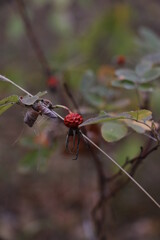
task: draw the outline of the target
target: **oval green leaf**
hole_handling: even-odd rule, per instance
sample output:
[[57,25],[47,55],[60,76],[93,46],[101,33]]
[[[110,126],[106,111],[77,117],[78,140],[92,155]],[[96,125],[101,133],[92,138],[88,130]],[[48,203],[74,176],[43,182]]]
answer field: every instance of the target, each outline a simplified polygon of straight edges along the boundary
[[152,63],[152,65],[156,65],[160,63],[160,52],[158,52],[151,54],[147,55],[142,58],[142,61],[148,61]]
[[20,100],[22,104],[29,106],[33,105],[39,98],[38,96],[35,96],[37,95],[30,97],[32,96],[27,95],[25,96],[21,99]]
[[142,82],[149,82],[155,80],[160,77],[160,67],[156,67],[158,68],[154,68],[149,71],[147,71],[144,75],[144,80],[143,78]]
[[148,110],[142,109],[143,110],[132,111],[124,113],[125,114],[124,117],[126,114],[130,117],[128,118],[139,121],[146,121],[152,119],[152,112]]
[[118,71],[117,69],[115,73],[118,78],[122,80],[129,80],[133,82],[139,82],[139,78],[136,73],[136,72],[130,69],[119,69]]
[[127,135],[127,131],[128,131],[126,126],[122,123],[117,121],[109,121],[111,122],[107,122],[102,125],[101,130],[102,137],[103,137],[105,141],[109,142],[113,142],[117,141],[121,139],[125,136]]
[[145,27],[142,27],[140,30],[140,34],[143,39],[142,42],[142,48],[145,44],[149,49],[150,46],[151,48],[156,50],[160,48],[160,40],[158,36],[150,29]]
[[12,95],[10,96],[5,98],[1,100],[0,101],[0,106],[3,105],[7,104],[12,103],[12,104],[18,102],[19,98],[17,95]]
[[22,104],[29,106],[33,105],[37,100],[47,93],[47,91],[42,91],[44,92],[38,92],[36,95],[32,96],[27,95],[25,96],[21,99],[20,100]]
[[143,77],[145,73],[151,70],[152,68],[152,63],[149,61],[141,61],[138,65],[137,63],[135,70],[137,75],[141,77]]
[[144,84],[140,84],[138,87],[139,90],[143,92],[152,92],[154,89],[154,85],[150,83],[142,83]]
[[135,84],[131,81],[127,80],[116,80],[112,82],[112,86],[117,87],[123,88],[128,90],[132,90],[136,88]]
[[135,132],[142,134],[144,134],[146,131],[146,129],[143,123],[138,123],[132,120],[125,120],[125,124],[126,123],[128,127],[132,128]]

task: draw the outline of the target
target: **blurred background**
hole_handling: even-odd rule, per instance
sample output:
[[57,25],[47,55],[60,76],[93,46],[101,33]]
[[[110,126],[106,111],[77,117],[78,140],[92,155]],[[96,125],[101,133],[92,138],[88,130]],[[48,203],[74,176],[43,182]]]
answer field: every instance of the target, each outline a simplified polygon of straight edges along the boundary
[[[125,67],[134,68],[138,61],[145,55],[158,52],[160,45],[160,21],[159,16],[160,4],[158,0],[111,1],[107,0],[22,0],[0,0],[0,74],[9,78],[33,94],[46,90],[49,92],[45,97],[51,100],[55,104],[63,104],[74,110],[80,110],[86,118],[103,110],[107,111],[120,112],[137,109],[138,104],[135,92],[124,89],[111,87],[111,83],[115,78],[114,73],[115,69]],[[27,110],[19,106],[15,106],[0,116],[0,239],[9,240],[35,239],[60,240],[93,240],[97,238],[91,213],[99,197],[96,169],[85,143],[81,141],[78,161],[72,161],[73,156],[65,151],[65,141],[67,130],[60,122],[40,117],[34,127],[30,129],[23,120]],[[108,237],[103,239],[134,240],[160,240],[160,215],[158,210],[154,205],[137,187],[130,183],[111,200],[108,205],[106,230]],[[134,133],[116,143],[108,143],[102,140],[99,126],[87,127],[89,137],[117,160],[120,164],[124,164],[126,157],[131,158],[137,155],[141,146],[147,141],[145,137]],[[160,203],[159,149],[145,160],[136,173],[136,178]],[[147,107],[154,113],[154,118],[158,121],[160,114],[159,102],[160,98],[160,84],[150,94],[150,101]],[[13,94],[22,95],[24,94],[8,83],[0,82],[0,95],[1,99]],[[117,170],[108,160],[98,153],[103,165],[105,173],[109,176]],[[92,90],[89,95],[86,89],[89,89],[92,83]],[[66,111],[59,112],[65,117]],[[68,91],[73,95],[71,99]]]

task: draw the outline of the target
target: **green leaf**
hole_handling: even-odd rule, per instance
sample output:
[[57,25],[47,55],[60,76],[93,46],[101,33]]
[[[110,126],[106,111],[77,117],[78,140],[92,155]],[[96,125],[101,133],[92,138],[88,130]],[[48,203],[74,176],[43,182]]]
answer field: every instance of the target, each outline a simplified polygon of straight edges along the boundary
[[10,96],[1,100],[0,101],[0,115],[10,108],[11,107],[17,102],[18,102],[19,99],[17,95],[13,95],[11,96]]
[[[141,147],[144,143],[144,140],[138,136],[133,134],[131,138],[126,138],[121,141],[121,144],[118,145],[115,152],[115,158],[116,158],[118,163],[122,165],[126,162],[126,159],[131,159],[139,155],[140,149],[140,145]],[[117,167],[116,169],[114,165],[112,167],[115,171],[116,173]]]
[[141,77],[143,77],[145,73],[152,69],[152,63],[149,61],[143,61],[141,62],[137,65],[136,66],[135,70],[137,75]]
[[144,84],[140,84],[138,87],[139,90],[145,92],[152,92],[154,88],[153,84],[149,83],[142,83]]
[[[149,62],[147,66],[147,63],[146,65],[142,67],[143,66],[137,66],[136,68],[136,72],[132,71],[134,70],[126,69],[120,69],[115,72],[116,76],[122,81],[123,80],[128,80],[132,82],[139,83],[144,83],[152,81],[160,77],[160,69],[159,67],[151,69],[150,70]],[[130,85],[131,87],[131,84]]]
[[96,77],[94,73],[92,71],[88,70],[84,75],[81,84],[81,90],[86,101],[92,105],[93,106],[98,107],[102,107],[104,104],[104,100],[103,98],[107,96],[108,92],[108,90],[106,88],[96,84]]
[[96,77],[94,73],[92,71],[88,70],[84,75],[81,83],[81,90],[86,101],[92,105],[93,106],[98,107],[102,105],[103,103],[103,99],[97,94],[96,93],[95,89]]
[[143,57],[142,61],[147,61],[152,63],[152,65],[160,64],[160,52],[156,53],[158,52],[151,54],[150,54]]
[[114,122],[110,121],[111,122],[107,122],[102,125],[101,129],[102,137],[108,142],[113,142],[117,141],[121,139],[125,136],[126,136],[127,132],[127,128],[126,127],[123,123],[115,121]]
[[144,77],[143,82],[149,82],[155,80],[160,77],[160,68],[158,67],[156,68],[154,68],[144,74]]
[[90,104],[95,107],[100,108],[104,106],[104,100],[99,96],[95,94],[88,93],[84,95],[85,100]]
[[5,98],[1,100],[0,101],[0,105],[2,105],[12,103],[17,103],[19,101],[19,97],[16,95],[12,95],[10,96]]
[[[124,117],[125,115],[127,118],[127,114],[129,118],[132,119],[139,121],[146,121],[152,119],[152,112],[148,110],[142,109],[143,110],[132,111],[124,113]],[[122,114],[123,116],[123,113]]]
[[142,134],[144,134],[146,132],[146,128],[145,130],[143,123],[138,123],[132,120],[125,120],[125,124],[126,123],[128,127],[132,128],[135,132]]
[[38,96],[40,98],[48,93],[46,92],[48,91],[42,91],[44,92],[39,92],[34,96]]
[[10,104],[2,105],[0,107],[0,115],[1,115],[11,107],[14,105],[11,103]]
[[42,91],[44,92],[39,92],[35,95],[31,97],[32,96],[27,95],[22,98],[21,101],[24,105],[30,106],[34,104],[38,99],[47,93],[47,91]]
[[115,73],[118,78],[122,80],[129,80],[133,82],[139,82],[139,78],[136,73],[137,72],[132,71],[134,70],[126,69],[118,69],[120,70],[116,70]]
[[137,88],[138,87],[139,90],[145,92],[152,92],[153,90],[153,85],[149,83],[144,83],[140,84],[139,83],[137,87],[136,86],[133,82],[126,80],[117,80],[112,82],[112,86],[117,87],[123,88],[127,90],[133,90]]
[[144,41],[142,42],[144,46],[144,44],[147,44],[149,46],[150,46],[155,49],[159,49],[160,47],[160,40],[159,38],[154,32],[147,28],[144,27],[140,29],[140,35],[143,37]]
[[114,120],[129,119],[139,121],[145,122],[143,121],[150,120],[152,117],[152,112],[148,110],[142,109],[144,110],[140,110],[134,111],[126,112],[115,115],[107,114],[107,113],[103,115],[98,116],[94,118],[91,118],[87,120],[78,126],[80,127],[93,124],[97,124],[100,123]]
[[132,90],[136,88],[135,84],[132,82],[128,80],[117,80],[112,82],[112,86],[117,87],[123,88],[128,90]]
[[38,96],[35,96],[37,95],[30,97],[32,96],[27,95],[25,96],[21,99],[19,100],[25,105],[30,106],[34,104],[39,98]]
[[109,121],[120,119],[125,119],[125,117],[123,116],[115,116],[115,117],[108,115],[110,114],[106,114],[104,115],[98,116],[94,118],[91,118],[87,120],[78,126],[80,127],[93,124],[96,124]]

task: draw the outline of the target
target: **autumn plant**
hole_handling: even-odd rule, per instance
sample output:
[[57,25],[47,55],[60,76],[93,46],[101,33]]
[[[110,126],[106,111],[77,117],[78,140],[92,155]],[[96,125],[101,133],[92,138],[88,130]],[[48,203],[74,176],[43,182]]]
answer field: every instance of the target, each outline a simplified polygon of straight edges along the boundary
[[[149,136],[157,142],[157,147],[159,144],[159,135],[158,131],[156,127],[156,123],[152,119],[152,113],[148,110],[141,110],[131,111],[117,114],[102,112],[99,116],[89,119],[84,122],[82,117],[80,114],[71,112],[66,106],[58,105],[54,105],[48,100],[41,98],[47,92],[40,92],[34,96],[10,80],[5,77],[0,75],[0,79],[7,82],[11,83],[27,94],[26,96],[21,96],[13,95],[3,99],[0,102],[0,114],[4,113],[8,109],[15,104],[18,104],[28,109],[24,121],[29,127],[32,127],[36,121],[39,115],[45,115],[51,118],[60,118],[64,122],[65,126],[69,128],[69,132],[67,136],[66,145],[67,150],[68,148],[68,140],[69,136],[74,136],[73,145],[73,152],[75,147],[75,138],[77,134],[78,140],[76,154],[76,160],[78,157],[78,148],[80,139],[80,135],[89,143],[91,144],[106,156],[124,173],[155,203],[159,208],[160,206],[140,184],[124,169],[113,159],[93,142],[81,131],[81,127],[87,126],[87,125],[103,123],[101,128],[102,136],[105,140],[110,142],[118,140],[122,138],[127,134],[127,130],[126,126],[130,127],[137,132],[141,133],[150,132]],[[134,75],[131,70],[120,70],[115,73],[120,77],[119,81],[122,81],[122,79],[128,79],[137,86],[138,83],[139,78],[135,76],[132,79],[132,75]],[[69,114],[64,118],[55,111],[55,108],[63,108],[68,110]],[[151,80],[155,79],[154,72],[153,71],[153,76],[149,76]],[[148,79],[145,80],[148,81]]]
[[[153,118],[148,105],[149,95],[154,89],[157,83],[156,79],[160,78],[160,52],[154,54],[150,54],[142,58],[138,64],[133,68],[128,68],[116,69],[112,74],[110,83],[106,87],[104,84],[97,81],[97,77],[91,70],[85,73],[81,82],[80,92],[86,101],[98,112],[96,116],[84,120],[82,112],[74,112],[67,106],[59,104],[55,104],[44,98],[45,92],[40,92],[34,96],[26,90],[4,76],[0,75],[0,80],[11,84],[20,89],[25,95],[13,95],[0,100],[0,114],[2,114],[11,107],[16,104],[26,109],[26,114],[23,121],[30,127],[33,127],[39,116],[46,116],[54,121],[58,119],[68,128],[68,133],[66,137],[66,149],[71,154],[75,156],[71,159],[77,160],[80,154],[79,145],[81,140],[86,144],[91,154],[97,169],[99,179],[100,197],[92,213],[96,227],[97,235],[102,239],[104,223],[104,207],[105,203],[127,184],[131,180],[159,209],[160,205],[135,179],[134,175],[141,162],[154,151],[158,149],[160,145],[159,143],[160,139],[159,124]],[[144,135],[151,142],[155,142],[154,146],[150,148],[150,144],[146,146],[141,147],[139,155],[126,161],[122,166],[92,140],[87,133],[86,127],[92,125],[101,125],[101,135],[104,140],[109,143],[115,142],[120,140],[127,136],[132,131]],[[117,111],[119,105],[123,107],[128,107],[128,101],[115,97],[118,89],[126,90],[134,92],[137,97],[137,109],[121,112]],[[102,163],[94,152],[95,149],[100,152],[115,165],[120,169],[114,174],[109,177],[105,174]],[[152,34],[143,29],[142,36],[148,40],[148,36],[156,41]],[[57,112],[57,108],[65,111],[65,117],[63,117]],[[113,187],[106,194],[106,184]],[[49,73],[50,84],[55,82],[52,76]],[[73,97],[69,94],[73,101]],[[122,179],[124,176],[128,177]],[[99,210],[101,213],[99,217]],[[139,39],[139,44],[141,43]]]

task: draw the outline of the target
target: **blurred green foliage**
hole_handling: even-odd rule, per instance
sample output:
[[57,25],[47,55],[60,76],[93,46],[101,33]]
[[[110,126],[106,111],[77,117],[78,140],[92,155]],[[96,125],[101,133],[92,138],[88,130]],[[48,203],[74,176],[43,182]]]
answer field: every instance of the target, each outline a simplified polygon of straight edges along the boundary
[[14,41],[17,42],[25,33],[25,31],[24,26],[21,20],[20,16],[16,15],[11,15],[9,19],[9,21],[6,29],[7,33],[6,31],[6,36],[8,39],[12,39],[13,43]]
[[[147,20],[152,29],[149,19],[155,19],[155,28],[159,29],[159,21],[148,4],[149,12],[142,11],[140,7],[141,2],[130,3],[114,1],[91,1],[79,0],[75,1],[69,0],[59,0],[51,1],[36,0],[32,1],[25,1],[27,10],[36,36],[53,71],[59,78],[59,86],[55,92],[50,92],[47,96],[54,103],[65,104],[74,111],[74,107],[64,91],[63,83],[67,83],[80,109],[83,113],[96,112],[97,118],[89,119],[88,124],[84,121],[91,137],[100,145],[105,144],[106,150],[113,155],[121,165],[128,159],[135,157],[140,151],[140,146],[145,144],[147,137],[143,135],[150,132],[133,120],[137,120],[137,111],[140,107],[137,97],[139,95],[140,103],[145,103],[149,99],[146,112],[141,112],[140,120],[144,123],[151,119],[152,111],[154,120],[159,120],[160,112],[159,104],[160,100],[159,70],[160,60],[159,46],[160,42],[159,34],[146,27],[138,26]],[[62,233],[64,239],[86,239],[80,233],[87,221],[91,221],[86,216],[93,203],[88,198],[89,194],[95,195],[93,202],[97,201],[97,183],[95,184],[95,173],[88,159],[88,152],[80,145],[80,159],[79,164],[84,164],[82,172],[79,165],[75,171],[75,164],[70,161],[66,161],[67,156],[64,152],[66,130],[59,124],[54,126],[54,122],[49,122],[37,128],[44,136],[35,136],[35,129],[29,131],[26,127],[22,139],[12,148],[13,154],[8,146],[21,130],[24,113],[19,107],[20,117],[10,109],[1,119],[1,161],[7,166],[14,177],[11,181],[16,184],[17,178],[17,168],[20,174],[27,174],[29,183],[23,192],[29,191],[29,197],[24,194],[21,205],[17,200],[9,202],[9,209],[11,204],[13,208],[19,208],[22,215],[20,222],[30,222],[30,219],[40,219],[49,214],[48,222],[52,221],[51,230],[55,226],[60,228],[54,232],[53,236],[58,238],[55,232]],[[2,17],[0,46],[1,56],[0,63],[1,73],[7,76],[17,83],[33,93],[47,89],[47,77],[43,75],[39,59],[36,58],[34,50],[28,39],[23,23],[14,0],[13,7],[6,5],[1,10]],[[119,216],[119,221],[122,225],[126,217],[125,234],[127,228],[131,232],[136,232],[128,226],[129,222],[124,213],[128,208],[128,203],[136,205],[130,217],[134,222],[138,214],[144,216],[149,215],[151,204],[145,205],[143,199],[139,200],[141,204],[134,203],[134,194],[130,194],[128,202],[118,201],[124,217]],[[35,200],[35,205],[39,209],[37,213],[31,203],[38,186],[31,191],[34,180],[28,175],[38,169],[44,173],[51,181],[43,179],[39,185],[40,194]],[[159,155],[155,153],[152,161],[148,161],[148,171],[145,178],[154,181],[153,174],[158,171],[153,162],[158,161]],[[1,82],[1,99],[17,91],[14,87]],[[77,196],[77,184],[75,180],[78,174],[86,187],[80,187],[80,194]],[[47,239],[48,230],[46,235],[38,229],[40,233],[36,239]],[[117,120],[118,113],[123,118],[129,114],[130,121]],[[48,129],[52,131],[51,145],[48,144]],[[125,62],[121,64],[116,59],[121,54]],[[2,187],[2,199],[7,207],[7,202],[4,196]],[[109,175],[116,171],[112,164]],[[104,112],[114,116],[103,118]],[[108,161],[101,159],[107,166],[106,170],[108,174]],[[45,174],[48,164],[47,159],[51,159],[49,168]],[[40,192],[50,191],[48,195]],[[76,221],[78,213],[81,220]],[[14,159],[9,159],[9,164],[7,165],[8,156]],[[17,195],[17,189],[11,193]],[[78,223],[83,219],[82,226]],[[157,184],[152,183],[152,189]],[[101,131],[103,139],[99,136]],[[55,185],[50,184],[55,180]],[[8,192],[12,189],[9,185]],[[8,173],[4,173],[8,179]],[[134,110],[131,115],[130,110]],[[75,190],[75,195],[71,192]],[[23,229],[21,225],[18,229]],[[7,106],[11,107],[10,102]],[[72,156],[68,155],[69,160]],[[27,210],[22,211],[23,207]],[[69,233],[74,231],[73,235]],[[61,209],[59,213],[57,209]]]
[[118,55],[122,54],[127,55],[131,53],[134,45],[133,38],[134,40],[134,35],[131,26],[131,8],[126,4],[117,4],[110,9],[106,9],[102,15],[94,21],[94,22],[82,40],[82,49],[83,53],[88,55],[91,62],[97,65],[99,62],[99,56],[101,57],[102,54],[103,60],[107,59],[107,60],[111,58],[111,56]]

